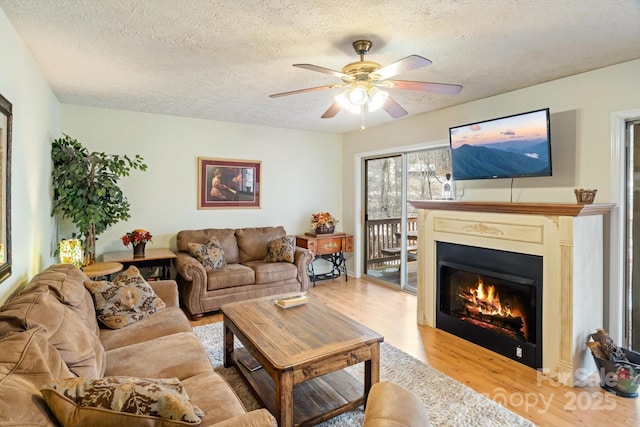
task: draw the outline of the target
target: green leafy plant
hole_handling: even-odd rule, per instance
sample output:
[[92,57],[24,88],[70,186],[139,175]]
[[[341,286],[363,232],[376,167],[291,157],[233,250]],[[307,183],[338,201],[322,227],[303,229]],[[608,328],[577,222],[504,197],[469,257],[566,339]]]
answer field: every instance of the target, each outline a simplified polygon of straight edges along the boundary
[[146,170],[147,166],[138,154],[132,159],[125,155],[113,155],[97,152],[90,152],[75,139],[63,133],[64,137],[53,140],[51,154],[53,166],[52,171],[53,198],[52,215],[69,219],[78,230],[73,236],[84,240],[85,263],[95,261],[95,242],[97,237],[109,227],[119,222],[130,218],[129,211],[130,205],[118,185],[119,178],[129,175],[131,169]]

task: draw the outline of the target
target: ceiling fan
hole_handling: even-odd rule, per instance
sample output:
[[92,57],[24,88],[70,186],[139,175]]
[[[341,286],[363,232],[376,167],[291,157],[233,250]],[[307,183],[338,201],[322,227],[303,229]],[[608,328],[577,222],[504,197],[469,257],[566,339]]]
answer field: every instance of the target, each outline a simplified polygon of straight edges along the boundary
[[462,85],[398,80],[389,80],[393,76],[429,65],[432,61],[417,55],[411,55],[384,67],[374,61],[365,61],[364,57],[369,51],[372,45],[370,40],[356,40],[352,44],[355,51],[360,57],[360,61],[347,64],[339,71],[310,64],[293,64],[293,66],[334,76],[342,79],[342,83],[313,87],[269,95],[274,98],[316,91],[337,88],[346,88],[346,90],[336,97],[334,103],[323,113],[322,118],[332,118],[343,109],[356,113],[363,112],[365,105],[369,112],[382,108],[393,118],[398,118],[407,115],[407,111],[390,96],[386,89],[402,89],[454,95],[460,93]]

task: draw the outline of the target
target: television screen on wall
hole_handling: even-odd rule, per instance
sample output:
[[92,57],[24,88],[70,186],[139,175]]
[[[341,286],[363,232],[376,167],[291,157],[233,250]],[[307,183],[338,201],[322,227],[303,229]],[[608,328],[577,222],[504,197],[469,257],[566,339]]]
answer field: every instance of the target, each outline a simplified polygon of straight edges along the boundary
[[549,108],[537,110],[449,128],[452,165],[452,176],[454,180],[466,180],[552,176]]

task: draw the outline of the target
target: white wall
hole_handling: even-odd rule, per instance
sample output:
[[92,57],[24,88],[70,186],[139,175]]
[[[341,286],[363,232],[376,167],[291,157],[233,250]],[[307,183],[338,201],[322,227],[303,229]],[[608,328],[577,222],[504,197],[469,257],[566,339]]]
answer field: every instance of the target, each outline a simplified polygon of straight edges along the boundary
[[[206,228],[230,228],[281,225],[291,234],[302,234],[309,230],[312,212],[330,211],[340,218],[342,214],[342,136],[239,124],[61,104],[61,131],[75,138],[91,151],[103,151],[109,154],[141,155],[148,167],[146,172],[135,171],[128,177],[123,178],[121,188],[131,204],[131,220],[117,224],[100,236],[97,245],[97,255],[110,251],[130,250],[122,245],[120,238],[124,233],[135,228],[145,228],[153,234],[153,244],[147,247],[175,247],[175,237],[178,230]],[[261,161],[262,176],[261,209],[233,209],[197,210],[197,157],[256,160]],[[68,230],[62,230],[61,238],[70,236]]]
[[50,215],[50,201],[49,178],[51,169],[50,164],[50,140],[59,133],[59,103],[44,79],[42,74],[2,10],[0,9],[0,80],[0,93],[13,104],[13,118],[11,200],[12,222],[12,275],[0,285],[0,304],[34,275],[54,261],[51,255],[53,249],[54,223]]

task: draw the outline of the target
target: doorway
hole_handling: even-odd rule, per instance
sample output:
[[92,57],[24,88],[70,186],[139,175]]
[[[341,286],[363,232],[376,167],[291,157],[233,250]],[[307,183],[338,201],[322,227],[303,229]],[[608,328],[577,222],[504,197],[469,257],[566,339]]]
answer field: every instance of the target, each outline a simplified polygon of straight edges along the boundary
[[418,236],[417,225],[417,210],[409,202],[413,200],[431,200],[444,198],[445,194],[450,195],[450,183],[451,163],[449,146],[439,146],[432,148],[391,154],[364,159],[363,169],[364,179],[364,227],[363,234],[365,275],[367,279],[383,283],[416,294],[417,292]]
[[627,207],[626,218],[626,251],[627,267],[625,292],[626,296],[627,314],[626,318],[628,345],[633,351],[640,351],[640,120],[626,122],[625,145],[627,149],[627,171],[626,175],[627,187],[625,207]]

